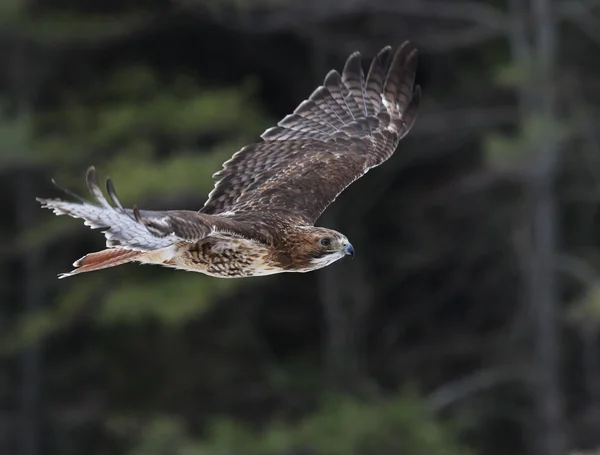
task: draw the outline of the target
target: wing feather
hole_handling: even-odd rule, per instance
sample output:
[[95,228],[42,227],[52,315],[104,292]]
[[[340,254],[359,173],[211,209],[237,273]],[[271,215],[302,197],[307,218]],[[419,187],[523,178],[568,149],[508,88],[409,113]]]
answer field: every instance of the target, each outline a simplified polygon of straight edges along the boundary
[[389,63],[391,51],[391,46],[386,46],[373,58],[367,77],[365,91],[369,101],[367,104],[367,114],[370,116],[375,116],[381,111],[382,105],[382,96],[383,86],[389,66]]
[[351,123],[355,118],[347,101],[349,97],[349,92],[348,88],[344,86],[340,74],[335,70],[331,70],[326,76],[323,84],[329,91],[335,104],[331,106],[346,125],[347,124]]
[[328,88],[322,85],[321,85],[309,96],[309,101],[313,101],[320,110],[321,115],[331,124],[337,129],[345,124],[345,123],[341,116],[337,113],[338,105]]
[[384,47],[373,60],[365,79],[358,52],[353,53],[347,60],[341,75],[335,69],[329,72],[320,86],[289,115],[280,121],[276,127],[266,130],[261,137],[264,141],[244,147],[232,156],[214,176],[218,180],[201,212],[208,214],[230,213],[234,216],[251,212],[284,213],[300,222],[312,224],[322,212],[346,187],[373,167],[381,164],[393,154],[400,140],[412,127],[417,115],[420,98],[420,88],[414,86],[416,67],[416,50],[407,42],[399,47],[390,62],[391,46]]
[[413,93],[413,89],[416,70],[416,50],[412,48],[405,42],[394,56],[389,70],[386,77],[383,89],[383,95],[388,112],[398,120],[401,120],[405,109],[409,106]]
[[[241,224],[219,217],[214,217],[193,211],[151,211],[123,208],[118,198],[112,181],[107,178],[107,192],[114,205],[110,204],[100,189],[95,168],[91,167],[87,170],[86,183],[96,203],[87,201],[75,195],[78,202],[72,202],[59,199],[47,199],[37,198],[44,208],[49,208],[57,215],[68,215],[72,217],[84,219],[84,224],[94,229],[105,229],[106,245],[110,248],[125,248],[130,250],[147,252],[167,247],[180,242],[196,242],[215,232],[225,230],[235,232]],[[69,194],[74,195],[69,191],[65,191]]]
[[347,60],[342,73],[342,83],[348,90],[347,103],[355,119],[365,118],[368,114],[367,109],[367,105],[365,97],[365,82],[364,75],[361,64],[361,54],[358,52],[354,52]]

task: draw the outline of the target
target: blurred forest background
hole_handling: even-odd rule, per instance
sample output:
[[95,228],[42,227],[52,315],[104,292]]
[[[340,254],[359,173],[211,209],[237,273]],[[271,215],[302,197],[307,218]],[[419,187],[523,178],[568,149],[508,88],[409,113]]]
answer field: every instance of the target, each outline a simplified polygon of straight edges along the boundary
[[[417,455],[520,454],[557,455],[596,450],[600,445],[600,1],[594,0],[4,0],[0,1],[0,235],[0,455]],[[381,47],[408,39],[420,49],[418,80],[425,94],[417,123],[391,160],[350,187],[317,223],[345,232],[355,246],[357,255],[318,272],[229,281],[155,267],[126,266],[59,281],[55,274],[69,270],[74,259],[103,247],[103,236],[84,227],[80,220],[58,218],[39,207],[34,198],[61,196],[49,179],[84,195],[85,168],[95,164],[102,177],[111,175],[123,203],[147,209],[200,208],[212,186],[211,176],[231,154],[289,113],[356,49],[362,52],[366,65]]]

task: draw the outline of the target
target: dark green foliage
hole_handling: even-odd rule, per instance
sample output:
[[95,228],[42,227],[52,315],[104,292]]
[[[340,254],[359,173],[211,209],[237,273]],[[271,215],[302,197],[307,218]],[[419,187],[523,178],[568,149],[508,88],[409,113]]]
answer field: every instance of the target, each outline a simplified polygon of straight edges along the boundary
[[275,424],[258,433],[251,431],[245,426],[228,419],[218,419],[208,427],[206,438],[195,440],[187,434],[183,422],[166,416],[157,417],[141,425],[134,423],[131,419],[121,418],[113,419],[108,426],[115,434],[123,436],[135,433],[139,435],[135,447],[127,455],[160,455],[164,454],[183,455],[224,455],[235,454],[262,455],[277,455],[290,453],[308,453],[318,455],[367,455],[374,454],[455,455],[468,455],[470,451],[458,445],[452,435],[424,409],[422,401],[410,392],[369,403],[345,399],[332,399],[309,416],[294,424]]
[[[530,2],[437,2],[446,7],[418,9],[427,2],[306,2],[302,0],[146,0],[0,0],[0,200],[0,302],[0,406],[0,453],[20,455],[302,455],[405,455],[529,454],[538,438],[537,390],[534,321],[539,312],[526,303],[524,284],[533,265],[530,216],[534,202],[526,196],[542,145],[550,138],[562,142],[555,189],[559,212],[559,253],[555,258],[561,356],[560,384],[566,411],[565,423],[572,447],[597,445],[599,292],[596,268],[600,267],[598,211],[598,48],[569,20],[561,17],[561,47],[557,69],[560,104],[558,121],[522,111],[520,92],[535,85],[541,66],[533,60],[517,62],[509,35],[495,30],[472,42],[488,25],[471,24],[472,16],[486,18]],[[295,108],[334,66],[339,71],[347,54],[359,48],[367,58],[384,44],[396,44],[409,38],[421,49],[418,80],[423,87],[423,107],[415,126],[393,157],[344,192],[318,223],[347,233],[357,251],[356,257],[316,273],[229,281],[149,266],[129,265],[59,281],[56,276],[82,255],[105,247],[102,233],[85,228],[80,220],[58,218],[40,208],[33,198],[64,196],[49,184],[50,178],[86,197],[85,169],[94,164],[102,178],[111,176],[123,205],[151,209],[200,209],[214,183],[211,177],[231,155]],[[403,389],[412,380],[418,385],[419,395]]]

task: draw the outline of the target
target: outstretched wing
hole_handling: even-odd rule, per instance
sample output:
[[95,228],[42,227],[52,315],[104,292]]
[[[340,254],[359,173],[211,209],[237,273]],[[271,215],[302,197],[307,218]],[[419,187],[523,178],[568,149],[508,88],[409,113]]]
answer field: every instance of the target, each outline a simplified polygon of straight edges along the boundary
[[400,140],[409,132],[416,118],[420,97],[420,88],[414,85],[416,66],[416,50],[406,41],[390,60],[391,48],[385,46],[373,60],[366,79],[363,74],[359,52],[355,52],[348,59],[341,75],[335,71],[329,72],[321,86],[290,115],[281,120],[276,127],[266,130],[261,137],[265,141],[244,147],[233,156],[214,177],[219,179],[201,212],[207,214],[261,212],[282,212],[304,223],[313,224],[323,211],[345,188],[372,168],[381,164],[393,154]]
[[151,211],[123,208],[117,197],[112,181],[107,178],[106,187],[112,204],[107,201],[99,186],[95,167],[89,167],[86,178],[88,187],[97,203],[91,203],[70,192],[64,190],[80,202],[72,202],[59,199],[37,199],[44,207],[53,210],[56,215],[68,215],[72,217],[84,219],[84,224],[94,229],[100,228],[105,229],[106,245],[110,248],[123,248],[136,251],[153,251],[181,242],[196,242],[216,232],[229,232],[233,234],[239,231],[239,235],[245,235],[243,223],[233,221],[223,217],[215,217],[193,211]]

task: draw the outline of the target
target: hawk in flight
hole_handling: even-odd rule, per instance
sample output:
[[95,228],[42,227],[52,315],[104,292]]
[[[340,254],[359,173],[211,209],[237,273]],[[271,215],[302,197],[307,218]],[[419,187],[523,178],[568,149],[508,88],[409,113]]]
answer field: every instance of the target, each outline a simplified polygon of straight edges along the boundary
[[373,60],[365,79],[358,51],[349,56],[341,74],[334,70],[329,72],[320,86],[289,115],[261,135],[263,141],[246,146],[233,155],[214,176],[217,181],[204,206],[198,211],[173,210],[167,211],[148,211],[124,208],[119,201],[110,178],[106,182],[108,201],[99,187],[95,168],[89,167],[86,182],[96,203],[78,198],[77,203],[56,199],[36,199],[45,207],[60,215],[82,218],[88,227],[105,229],[106,249],[88,254],[74,263],[74,271],[58,275],[61,278],[135,261],[203,273],[215,277],[230,278],[269,275],[284,272],[309,272],[326,266],[347,255],[354,256],[354,248],[344,235],[333,230],[314,226],[316,220],[344,189],[371,169],[383,163],[393,154],[399,142],[413,126],[419,106],[420,88],[414,85],[417,51],[406,41],[394,54],[389,46],[382,49]]

